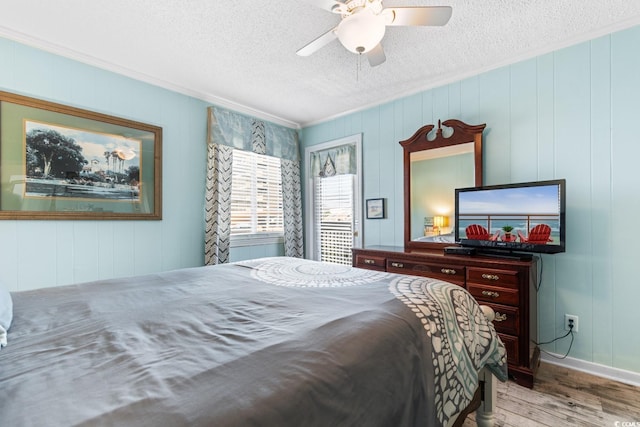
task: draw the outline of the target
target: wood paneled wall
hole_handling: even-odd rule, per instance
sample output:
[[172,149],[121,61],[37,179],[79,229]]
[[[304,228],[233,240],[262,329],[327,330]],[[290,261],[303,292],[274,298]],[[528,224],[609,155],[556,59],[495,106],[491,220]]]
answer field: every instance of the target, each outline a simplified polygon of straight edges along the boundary
[[[580,328],[569,356],[598,364],[640,373],[640,334],[634,330],[640,322],[640,287],[635,268],[640,259],[640,246],[634,244],[634,218],[640,211],[640,174],[637,167],[640,154],[640,135],[637,130],[640,117],[640,26],[481,74],[303,129],[302,142],[304,147],[357,133],[363,134],[364,199],[382,197],[388,200],[388,219],[364,222],[364,245],[403,245],[402,151],[398,141],[408,138],[421,126],[454,117],[471,124],[486,123],[484,150],[484,181],[487,185],[559,178],[567,179],[567,253],[544,256],[539,301],[540,341],[546,341],[563,334],[564,313],[579,315]],[[563,354],[568,350],[569,339],[544,346],[547,351]]]

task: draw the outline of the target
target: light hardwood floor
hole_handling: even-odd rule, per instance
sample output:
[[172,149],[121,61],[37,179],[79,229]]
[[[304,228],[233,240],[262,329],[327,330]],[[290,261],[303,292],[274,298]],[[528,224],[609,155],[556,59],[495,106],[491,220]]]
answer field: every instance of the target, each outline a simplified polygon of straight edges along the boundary
[[[496,418],[496,426],[501,427],[546,426],[558,427],[563,426],[583,426],[640,427],[640,388],[546,363],[541,363],[532,391],[519,385],[512,381],[505,383],[498,382],[498,398]],[[471,427],[476,425],[472,414],[464,423],[463,427]]]

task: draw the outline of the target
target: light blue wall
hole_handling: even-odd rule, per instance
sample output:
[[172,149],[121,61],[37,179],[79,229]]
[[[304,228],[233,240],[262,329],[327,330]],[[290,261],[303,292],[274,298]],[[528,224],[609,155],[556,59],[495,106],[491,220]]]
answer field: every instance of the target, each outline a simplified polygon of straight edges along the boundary
[[235,247],[230,249],[230,253],[229,257],[231,262],[243,260],[260,258],[265,257],[285,256],[283,244],[264,244],[266,245],[249,246]]
[[[163,127],[163,221],[0,221],[0,283],[14,291],[141,274],[202,265],[204,261],[204,189],[206,166],[206,150],[207,108],[209,103],[23,45],[0,37],[0,90],[20,94]],[[283,244],[230,248],[230,261],[284,255]]]
[[[403,245],[403,195],[402,150],[397,141],[407,139],[421,126],[441,119],[458,118],[470,124],[486,123],[484,153],[484,181],[486,185],[560,178],[567,179],[567,253],[544,256],[541,288],[538,295],[540,340],[545,341],[563,334],[564,313],[579,315],[579,330],[569,356],[587,361],[640,373],[640,323],[638,265],[640,258],[640,246],[635,244],[633,219],[640,211],[640,135],[638,124],[640,120],[640,26],[401,99],[327,122],[305,128],[302,133],[303,147],[358,133],[363,133],[364,199],[387,197],[389,209],[387,220],[364,220],[364,245]],[[543,347],[555,353],[563,354],[568,350],[569,339]]]
[[203,218],[206,147],[206,103],[202,101],[102,70],[0,38],[0,90],[29,96],[163,127],[163,221],[0,221],[0,281],[12,291],[66,284],[91,280],[148,273],[203,264],[204,231]]

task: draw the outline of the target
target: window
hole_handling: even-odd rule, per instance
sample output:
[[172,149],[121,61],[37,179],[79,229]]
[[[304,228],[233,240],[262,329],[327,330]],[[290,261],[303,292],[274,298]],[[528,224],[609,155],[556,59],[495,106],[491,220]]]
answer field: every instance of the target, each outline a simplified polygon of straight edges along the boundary
[[351,265],[352,261],[351,249],[354,244],[353,240],[354,232],[354,208],[353,204],[355,175],[346,174],[330,177],[316,178],[314,199],[315,209],[315,232],[316,252],[319,256],[320,261],[342,264]]
[[281,172],[280,159],[243,150],[233,150],[231,208],[231,236],[232,246],[253,245],[257,243],[274,243],[282,241],[283,231],[283,209]]

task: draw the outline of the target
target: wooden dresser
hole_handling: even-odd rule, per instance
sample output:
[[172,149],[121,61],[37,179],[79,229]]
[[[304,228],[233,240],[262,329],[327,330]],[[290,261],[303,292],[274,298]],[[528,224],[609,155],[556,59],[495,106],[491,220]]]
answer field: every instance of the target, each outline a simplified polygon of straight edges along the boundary
[[444,254],[442,250],[436,251],[416,251],[406,252],[403,248],[384,246],[376,246],[363,249],[353,249],[353,266],[368,269],[436,278],[463,286],[481,303],[491,307],[496,311],[495,327],[507,350],[510,377],[525,387],[532,388],[536,370],[539,363],[540,355],[538,347],[532,344],[532,340],[537,340],[537,256],[528,261],[490,257],[477,255],[472,256],[452,255]]

